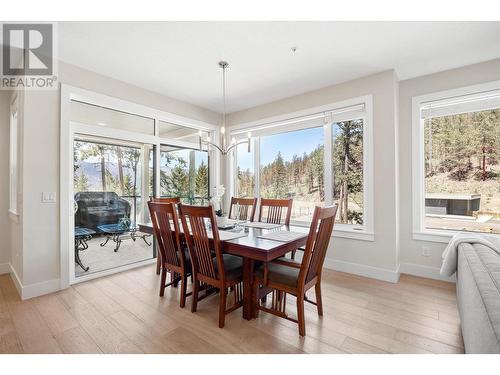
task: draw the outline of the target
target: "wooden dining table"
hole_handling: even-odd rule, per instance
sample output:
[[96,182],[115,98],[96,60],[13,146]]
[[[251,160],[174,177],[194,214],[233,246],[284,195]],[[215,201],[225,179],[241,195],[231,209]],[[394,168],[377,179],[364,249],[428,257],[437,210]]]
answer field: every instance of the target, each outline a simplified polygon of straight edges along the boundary
[[[221,240],[222,251],[226,253],[243,257],[243,318],[249,320],[253,319],[256,315],[255,308],[255,302],[252,293],[252,287],[255,261],[269,262],[283,256],[291,251],[305,246],[309,228],[300,226],[284,226],[271,229],[266,229],[251,227],[242,227],[241,229],[246,236],[228,240]],[[261,238],[260,236],[264,235],[270,232],[275,232],[279,230],[302,233],[304,235],[291,241],[286,242]],[[149,234],[154,234],[153,231],[152,223],[139,223],[139,231]]]

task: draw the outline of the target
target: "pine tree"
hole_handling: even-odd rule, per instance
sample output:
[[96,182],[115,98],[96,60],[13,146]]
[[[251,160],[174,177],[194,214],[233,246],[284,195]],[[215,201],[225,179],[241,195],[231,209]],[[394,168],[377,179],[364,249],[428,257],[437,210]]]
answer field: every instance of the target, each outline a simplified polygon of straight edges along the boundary
[[83,171],[77,176],[74,187],[76,193],[77,192],[83,192],[88,191],[89,188],[88,183],[88,179],[85,173]]
[[279,151],[274,162],[273,174],[274,178],[272,190],[272,194],[274,195],[274,198],[285,198],[287,193],[286,172],[284,163],[283,158]]
[[174,197],[187,197],[189,187],[188,174],[183,166],[187,165],[184,160],[184,163],[179,162],[172,170],[170,176],[168,177],[167,188],[167,195]]
[[203,198],[208,197],[208,166],[204,163],[206,162],[202,161],[198,168],[197,173],[196,171],[195,189],[195,193],[197,197],[201,197]]

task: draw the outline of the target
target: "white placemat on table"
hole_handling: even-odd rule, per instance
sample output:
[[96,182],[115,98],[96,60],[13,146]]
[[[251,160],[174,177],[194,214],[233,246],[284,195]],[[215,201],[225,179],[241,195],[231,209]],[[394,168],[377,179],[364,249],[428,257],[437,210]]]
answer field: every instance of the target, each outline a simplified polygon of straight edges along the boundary
[[306,236],[308,235],[305,233],[296,232],[290,231],[274,231],[276,232],[272,232],[265,234],[257,236],[259,238],[278,241],[283,242],[290,242]]
[[[243,231],[238,232],[224,231],[219,231],[219,239],[222,241],[226,241],[235,239],[248,236],[248,234]],[[212,236],[212,232],[209,232],[208,235],[210,238],[214,238]]]
[[248,222],[240,224],[241,226],[254,228],[267,229],[272,229],[277,228],[282,226],[282,224],[278,224],[259,222]]

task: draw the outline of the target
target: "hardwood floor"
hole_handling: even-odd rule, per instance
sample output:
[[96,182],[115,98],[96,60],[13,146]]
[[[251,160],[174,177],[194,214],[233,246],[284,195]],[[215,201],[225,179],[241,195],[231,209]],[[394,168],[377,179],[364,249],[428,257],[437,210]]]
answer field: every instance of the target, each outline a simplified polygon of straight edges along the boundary
[[[67,290],[21,302],[9,275],[0,275],[0,353],[464,353],[455,296],[455,284],[403,275],[398,285],[344,273],[325,270],[323,276],[323,294],[324,316],[319,319],[314,306],[306,304],[306,337],[301,338],[294,323],[262,312],[255,321],[242,320],[241,309],[227,315],[225,329],[218,329],[218,296],[213,296],[201,301],[195,314],[190,312],[191,298],[187,302],[187,308],[181,309],[178,305],[178,289],[167,288],[164,298],[158,297],[159,279],[152,265],[73,286]],[[289,297],[288,313],[295,314],[294,299]]]

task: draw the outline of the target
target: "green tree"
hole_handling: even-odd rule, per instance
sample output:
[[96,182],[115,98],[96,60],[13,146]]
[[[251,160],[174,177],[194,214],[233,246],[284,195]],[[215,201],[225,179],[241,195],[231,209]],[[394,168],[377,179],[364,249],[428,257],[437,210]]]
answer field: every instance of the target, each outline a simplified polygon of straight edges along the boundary
[[285,198],[288,191],[286,172],[284,161],[280,151],[278,153],[274,162],[273,169],[273,175],[272,194],[274,198]]
[[351,121],[340,122],[336,124],[337,128],[337,133],[334,142],[333,165],[334,163],[334,195],[339,201],[339,221],[345,223],[349,222],[349,196],[362,192],[363,186],[363,159],[362,154],[363,124],[362,120],[349,120]]
[[75,192],[81,192],[88,191],[89,188],[88,183],[88,179],[85,173],[82,171],[76,178],[75,184],[74,186]]
[[176,164],[168,177],[167,184],[167,195],[171,196],[180,197],[188,197],[189,183],[188,174],[186,170],[187,164],[185,160],[179,157]]
[[207,197],[208,195],[208,166],[204,163],[206,162],[202,161],[198,168],[198,169],[196,173],[195,188],[195,192],[196,196],[201,197]]

